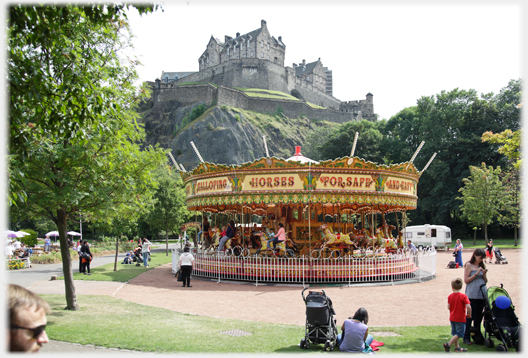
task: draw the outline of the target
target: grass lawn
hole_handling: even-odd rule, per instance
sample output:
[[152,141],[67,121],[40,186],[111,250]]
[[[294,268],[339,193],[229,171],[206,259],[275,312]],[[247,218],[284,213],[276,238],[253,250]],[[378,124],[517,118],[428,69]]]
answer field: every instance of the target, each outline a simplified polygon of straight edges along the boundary
[[[122,257],[117,264],[117,270],[114,272],[114,263],[111,263],[96,267],[91,269],[92,275],[85,275],[78,272],[73,272],[74,280],[106,281],[126,282],[144,272],[153,268],[172,262],[172,255],[169,253],[168,257],[165,253],[156,253],[151,255],[152,261],[149,262],[149,268],[145,269],[142,263],[139,267],[134,264],[130,265],[121,264]],[[59,277],[59,279],[64,279],[63,277]]]
[[[48,316],[48,325],[46,331],[50,339],[60,341],[150,352],[171,353],[175,352],[198,353],[308,353],[323,352],[323,345],[311,344],[310,350],[301,350],[298,346],[300,339],[304,337],[304,326],[265,323],[182,314],[164,309],[142,305],[106,296],[77,296],[77,302],[81,308],[78,312],[64,310],[64,295],[41,295],[50,305],[52,312]],[[444,352],[442,345],[450,339],[450,326],[398,327],[371,327],[370,330],[376,340],[384,343],[379,353],[419,353]],[[469,352],[495,352],[484,346],[474,345],[467,347]],[[221,332],[236,330],[252,333],[244,336],[230,336]],[[376,332],[394,332],[400,336],[377,336]],[[79,332],[80,322],[84,322],[86,328]]]

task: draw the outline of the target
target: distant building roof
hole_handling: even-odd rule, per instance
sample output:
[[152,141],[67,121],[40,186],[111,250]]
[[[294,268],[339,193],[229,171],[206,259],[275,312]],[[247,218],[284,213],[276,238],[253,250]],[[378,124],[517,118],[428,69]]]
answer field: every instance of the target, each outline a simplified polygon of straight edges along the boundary
[[168,72],[162,71],[162,73],[160,79],[163,81],[172,81],[177,80],[181,78],[185,77],[191,74],[196,73],[196,71],[188,72]]
[[314,69],[316,65],[319,60],[314,62],[303,65],[304,64],[300,64],[295,68],[297,77],[298,76],[302,76],[306,74],[312,74]]

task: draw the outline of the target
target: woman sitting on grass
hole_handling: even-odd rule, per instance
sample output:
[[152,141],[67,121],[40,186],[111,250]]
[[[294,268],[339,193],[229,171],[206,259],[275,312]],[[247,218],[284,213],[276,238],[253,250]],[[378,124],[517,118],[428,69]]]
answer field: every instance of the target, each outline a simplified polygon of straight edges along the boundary
[[359,308],[351,318],[345,320],[341,328],[342,333],[337,335],[337,342],[340,351],[347,352],[369,352],[373,350],[369,346],[373,340],[373,336],[368,333],[368,311],[364,308]]

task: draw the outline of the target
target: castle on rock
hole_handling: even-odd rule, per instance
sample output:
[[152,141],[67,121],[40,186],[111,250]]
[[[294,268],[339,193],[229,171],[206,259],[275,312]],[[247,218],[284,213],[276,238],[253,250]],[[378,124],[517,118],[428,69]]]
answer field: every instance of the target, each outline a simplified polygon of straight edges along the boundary
[[[322,65],[320,58],[316,61],[308,63],[304,60],[289,67],[284,65],[286,48],[281,36],[277,38],[271,35],[267,27],[266,21],[262,20],[260,28],[244,34],[237,33],[234,37],[226,35],[223,41],[211,36],[205,50],[198,58],[199,72],[162,72],[161,78],[150,84],[154,90],[153,94],[157,101],[170,100],[177,100],[183,103],[216,101],[218,105],[223,104],[251,110],[274,112],[279,105],[287,116],[305,115],[309,118],[333,121],[341,123],[346,121],[364,119],[375,121],[376,117],[373,106],[373,95],[368,93],[365,100],[342,101],[332,96],[332,71]],[[302,101],[288,101],[297,103],[288,103],[280,100],[249,97],[234,88],[254,88],[278,91],[292,95]],[[196,89],[196,83],[203,83],[204,85]],[[191,82],[194,86],[185,86]],[[324,109],[317,108],[312,105],[323,107]]]

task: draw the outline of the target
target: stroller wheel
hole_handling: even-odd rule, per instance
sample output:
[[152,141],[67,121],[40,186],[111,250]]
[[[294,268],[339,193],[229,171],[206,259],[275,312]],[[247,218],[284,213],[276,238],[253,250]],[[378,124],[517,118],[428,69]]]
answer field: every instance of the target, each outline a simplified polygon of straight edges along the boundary
[[306,349],[310,349],[310,343],[308,339],[305,343],[305,347]]
[[498,346],[497,344],[496,351],[499,352],[505,352],[507,351],[507,347],[501,344],[499,344]]
[[329,350],[332,352],[334,349],[334,342],[330,342]]
[[324,351],[329,351],[330,343],[330,342],[331,341],[327,340],[324,345]]
[[300,348],[303,349],[305,348],[305,339],[303,339],[305,338],[301,339],[300,344]]

